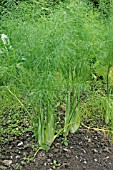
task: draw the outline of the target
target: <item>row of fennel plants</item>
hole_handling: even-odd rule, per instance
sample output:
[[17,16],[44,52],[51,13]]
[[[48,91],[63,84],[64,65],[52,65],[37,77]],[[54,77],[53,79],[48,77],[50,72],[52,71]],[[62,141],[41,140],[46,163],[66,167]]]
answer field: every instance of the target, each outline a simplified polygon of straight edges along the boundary
[[[89,86],[91,80],[92,70],[94,70],[98,75],[100,74],[104,77],[104,82],[106,82],[107,91],[107,95],[101,97],[101,102],[103,106],[103,112],[106,111],[104,116],[107,124],[111,124],[112,120],[112,93],[112,87],[110,83],[112,75],[113,58],[112,57],[112,40],[111,35],[113,22],[108,20],[109,26],[99,17],[99,13],[92,10],[88,11],[85,3],[77,1],[77,3],[73,1],[73,6],[71,3],[65,6],[61,7],[47,17],[43,15],[37,23],[33,22],[34,27],[28,21],[24,22],[20,21],[17,25],[12,21],[9,21],[8,24],[12,24],[17,29],[12,32],[12,28],[9,27],[9,37],[11,36],[13,45],[11,51],[4,43],[2,38],[2,54],[4,60],[0,60],[5,66],[1,66],[0,69],[7,68],[9,71],[11,66],[13,67],[13,73],[8,80],[4,79],[4,76],[8,77],[6,71],[2,71],[1,80],[3,86],[10,86],[13,90],[13,86],[20,90],[20,93],[24,94],[28,93],[29,103],[35,108],[33,114],[29,113],[29,117],[31,120],[31,124],[34,135],[40,146],[50,145],[61,131],[64,136],[68,136],[69,132],[74,133],[80,126],[82,114],[81,107],[81,96],[83,95],[83,91],[86,91]],[[61,121],[63,121],[63,127],[57,131],[57,119],[59,115],[57,107],[58,103],[65,105],[65,112]],[[102,73],[99,72],[99,68],[101,68]],[[24,56],[20,59],[20,55]]]

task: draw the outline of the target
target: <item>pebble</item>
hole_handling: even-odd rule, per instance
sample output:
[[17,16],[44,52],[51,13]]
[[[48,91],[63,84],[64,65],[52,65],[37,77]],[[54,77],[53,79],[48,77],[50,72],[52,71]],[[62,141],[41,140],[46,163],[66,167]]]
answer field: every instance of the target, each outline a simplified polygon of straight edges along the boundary
[[29,137],[31,135],[27,134],[26,133],[26,137]]
[[1,162],[6,166],[10,166],[12,164],[12,160],[5,160]]
[[45,161],[44,166],[47,166],[47,162],[46,163]]
[[88,137],[88,142],[91,143],[91,139],[89,138]]
[[105,160],[109,159],[109,156],[108,156],[104,158],[102,159]]
[[17,146],[22,146],[23,144],[22,140],[20,143],[19,142]]
[[87,161],[85,159],[83,163],[86,164],[87,164]]
[[6,167],[1,165],[0,168],[2,170],[6,170],[8,168]]
[[71,153],[71,151],[69,149],[65,148],[62,149],[66,152]]
[[47,159],[47,162],[51,162],[51,159]]
[[80,149],[85,153],[86,153],[86,150],[84,149]]
[[75,147],[71,146],[70,145],[70,149],[73,149]]
[[19,159],[21,157],[18,155],[17,154],[16,159]]
[[13,159],[13,156],[11,154],[10,158]]
[[75,156],[77,160],[78,158],[77,154],[76,156]]
[[82,145],[82,141],[78,143],[80,144],[78,145]]
[[97,159],[94,159],[95,162],[97,162]]
[[98,153],[98,152],[94,147],[93,151],[94,153]]
[[96,136],[93,138],[96,140],[98,140],[98,137]]

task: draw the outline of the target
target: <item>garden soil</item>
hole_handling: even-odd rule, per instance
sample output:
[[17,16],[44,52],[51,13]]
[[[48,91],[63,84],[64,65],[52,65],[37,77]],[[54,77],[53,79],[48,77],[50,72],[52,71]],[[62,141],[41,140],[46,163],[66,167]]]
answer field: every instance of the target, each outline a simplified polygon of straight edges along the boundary
[[28,132],[20,137],[8,136],[8,141],[4,143],[1,143],[0,170],[17,170],[15,169],[22,170],[68,170],[113,170],[113,144],[110,140],[109,137],[101,132],[99,132],[92,130],[87,130],[82,127],[74,134],[70,134],[68,137],[68,145],[65,145],[64,138],[61,136],[55,140],[50,149],[48,152],[41,150],[37,151],[32,148],[36,148],[36,143],[34,138],[33,140],[32,133]]

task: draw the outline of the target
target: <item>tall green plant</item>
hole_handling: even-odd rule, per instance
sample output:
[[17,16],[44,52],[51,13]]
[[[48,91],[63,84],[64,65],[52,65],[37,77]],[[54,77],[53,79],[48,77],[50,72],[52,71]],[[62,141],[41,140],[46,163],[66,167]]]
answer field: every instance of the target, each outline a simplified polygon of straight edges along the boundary
[[79,62],[75,57],[75,64],[73,69],[71,65],[69,71],[68,77],[69,76],[67,80],[67,91],[66,106],[65,120],[64,125],[64,134],[65,136],[68,135],[69,131],[72,133],[75,133],[78,128],[79,128],[81,120],[81,110],[80,112],[81,97],[83,90],[87,85],[88,75],[89,70],[88,67],[88,62],[79,60]]

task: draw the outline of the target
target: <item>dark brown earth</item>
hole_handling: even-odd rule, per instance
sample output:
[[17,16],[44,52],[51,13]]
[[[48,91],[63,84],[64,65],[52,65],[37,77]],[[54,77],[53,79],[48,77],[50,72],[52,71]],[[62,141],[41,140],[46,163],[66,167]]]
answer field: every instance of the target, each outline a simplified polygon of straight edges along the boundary
[[9,137],[7,142],[5,144],[1,143],[1,151],[0,170],[17,170],[15,169],[22,170],[54,170],[52,169],[60,170],[58,169],[65,170],[113,170],[113,145],[108,138],[106,138],[104,134],[101,132],[91,131],[85,130],[87,129],[80,128],[78,132],[74,134],[70,134],[68,138],[68,146],[65,146],[63,142],[62,137],[57,138],[52,145],[50,149],[47,153],[45,151],[41,150],[37,153],[36,151],[33,151],[33,145],[35,148],[36,144],[35,141],[32,136],[32,132],[29,132],[20,137]]

